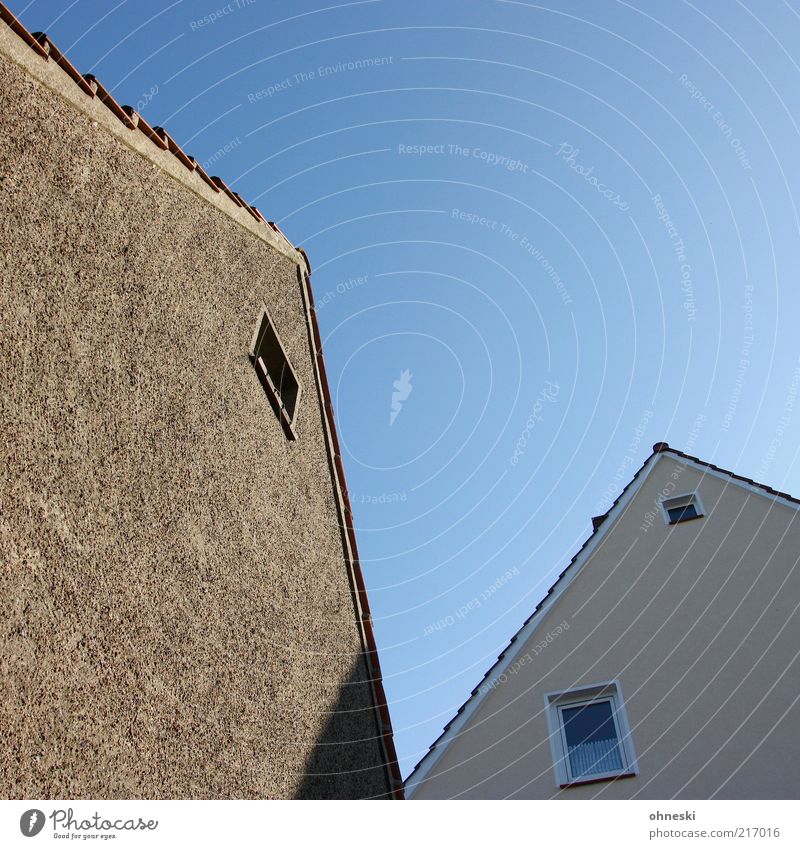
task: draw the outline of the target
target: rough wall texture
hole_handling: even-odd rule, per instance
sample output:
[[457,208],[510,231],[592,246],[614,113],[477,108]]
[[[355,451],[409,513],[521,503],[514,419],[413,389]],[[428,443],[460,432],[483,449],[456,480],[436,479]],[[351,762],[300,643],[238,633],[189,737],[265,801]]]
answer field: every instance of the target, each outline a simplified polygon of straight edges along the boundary
[[[797,799],[800,785],[800,761],[797,750],[800,607],[800,511],[688,466],[669,454],[660,454],[657,465],[606,537],[521,651],[532,658],[489,694],[413,798],[644,799]],[[640,773],[634,777],[561,789],[556,785],[544,706],[544,694],[617,679],[621,682]],[[704,518],[667,527],[659,515],[645,534],[639,531],[645,517],[673,481],[677,479],[675,494],[698,491],[707,514]],[[571,626],[537,654],[536,644],[565,620]]]
[[[6,58],[0,57],[0,255],[2,446],[0,472],[0,796],[36,798],[378,796],[388,790],[344,556],[296,266],[132,151]],[[298,442],[287,441],[246,354],[262,302],[268,305],[305,392],[297,420]]]

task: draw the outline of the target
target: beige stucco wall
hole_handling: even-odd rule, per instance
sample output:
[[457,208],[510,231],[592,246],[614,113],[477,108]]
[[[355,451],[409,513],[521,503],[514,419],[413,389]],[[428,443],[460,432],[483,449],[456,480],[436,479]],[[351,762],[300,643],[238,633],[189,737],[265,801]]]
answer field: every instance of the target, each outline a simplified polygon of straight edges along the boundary
[[[65,98],[84,96],[64,77],[64,96],[39,83],[13,60],[41,63],[2,26],[0,55],[0,298],[3,304],[0,346],[3,433],[0,468],[0,796],[35,798],[373,796],[387,789],[338,521],[296,264],[202,197],[203,183],[193,192],[167,172],[175,164],[151,145],[153,162],[121,143],[102,121],[75,109]],[[287,441],[246,354],[262,302],[267,304],[305,390],[297,420],[298,442]],[[57,82],[60,72],[51,64],[41,72]],[[305,779],[306,770],[330,775]]]
[[[800,517],[796,510],[690,467],[683,470],[674,455],[660,454],[653,470],[620,519],[521,651],[534,658],[494,688],[415,793],[414,798],[700,798],[797,798],[800,791],[800,701],[798,650],[800,646]],[[544,707],[544,693],[620,679],[641,774],[635,777],[560,790],[556,787]],[[667,528],[659,516],[645,533],[640,527],[676,468],[679,474],[673,494],[698,490],[708,516]],[[532,647],[564,620],[570,625],[536,656]]]

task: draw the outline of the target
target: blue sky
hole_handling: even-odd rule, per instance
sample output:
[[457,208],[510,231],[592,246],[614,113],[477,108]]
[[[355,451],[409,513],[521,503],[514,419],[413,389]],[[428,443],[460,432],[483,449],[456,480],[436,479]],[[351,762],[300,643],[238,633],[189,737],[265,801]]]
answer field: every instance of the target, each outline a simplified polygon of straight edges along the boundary
[[354,3],[290,2],[9,0],[29,29],[46,31],[80,70],[95,73],[116,95],[173,136],[308,250],[366,576],[399,754],[408,773],[551,584],[657,440],[795,494],[800,493],[800,345],[798,341],[798,160],[800,3],[732,0],[532,3],[381,0]]

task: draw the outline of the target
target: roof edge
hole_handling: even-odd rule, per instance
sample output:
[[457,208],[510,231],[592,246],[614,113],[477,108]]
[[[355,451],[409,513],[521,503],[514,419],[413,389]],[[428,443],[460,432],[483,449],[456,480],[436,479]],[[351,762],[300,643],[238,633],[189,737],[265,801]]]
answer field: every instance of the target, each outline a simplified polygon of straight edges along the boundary
[[653,452],[646,459],[606,513],[603,521],[593,526],[593,531],[547,591],[532,613],[514,634],[496,660],[489,668],[439,736],[416,765],[405,781],[407,792],[412,795],[447,749],[452,738],[456,737],[467,721],[494,688],[486,685],[488,681],[499,678],[505,668],[511,663],[538,627],[545,616],[578,574],[615,523],[620,514],[660,459],[660,452]]
[[310,274],[310,264],[303,248],[297,250],[304,262],[298,269],[313,356],[313,365],[321,408],[326,445],[333,474],[334,494],[359,630],[372,693],[377,728],[388,778],[389,796],[393,799],[404,800],[404,785],[394,742],[392,725],[386,697],[368,597],[360,561],[349,494],[342,459],[331,394],[327,375]]
[[256,207],[250,206],[218,177],[210,177],[196,160],[185,152],[162,127],[153,127],[131,107],[119,104],[97,78],[90,74],[81,75],[68,59],[44,33],[30,33],[4,4],[0,4],[0,54],[23,69],[37,81],[69,103],[93,122],[111,133],[127,147],[147,160],[199,197],[216,208],[279,253],[301,266],[306,265],[307,260],[289,240],[275,223],[267,220]]

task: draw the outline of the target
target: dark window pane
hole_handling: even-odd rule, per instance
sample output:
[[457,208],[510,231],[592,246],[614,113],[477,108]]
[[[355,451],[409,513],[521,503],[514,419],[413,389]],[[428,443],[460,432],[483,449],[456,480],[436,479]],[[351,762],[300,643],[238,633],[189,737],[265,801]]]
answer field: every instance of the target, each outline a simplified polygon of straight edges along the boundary
[[285,362],[281,369],[280,378],[276,385],[281,398],[282,403],[290,418],[293,418],[298,394],[298,384],[288,366]]
[[668,510],[669,519],[671,523],[681,522],[680,521],[697,517],[699,515],[693,502],[687,505],[673,508]]
[[561,712],[563,722],[571,773],[573,778],[623,770],[623,764],[612,713],[611,703],[607,700],[573,708],[563,708]]
[[293,419],[299,390],[299,386],[289,366],[276,333],[265,314],[261,323],[253,354],[255,360],[261,359],[272,382],[280,397],[280,402],[290,419]]

